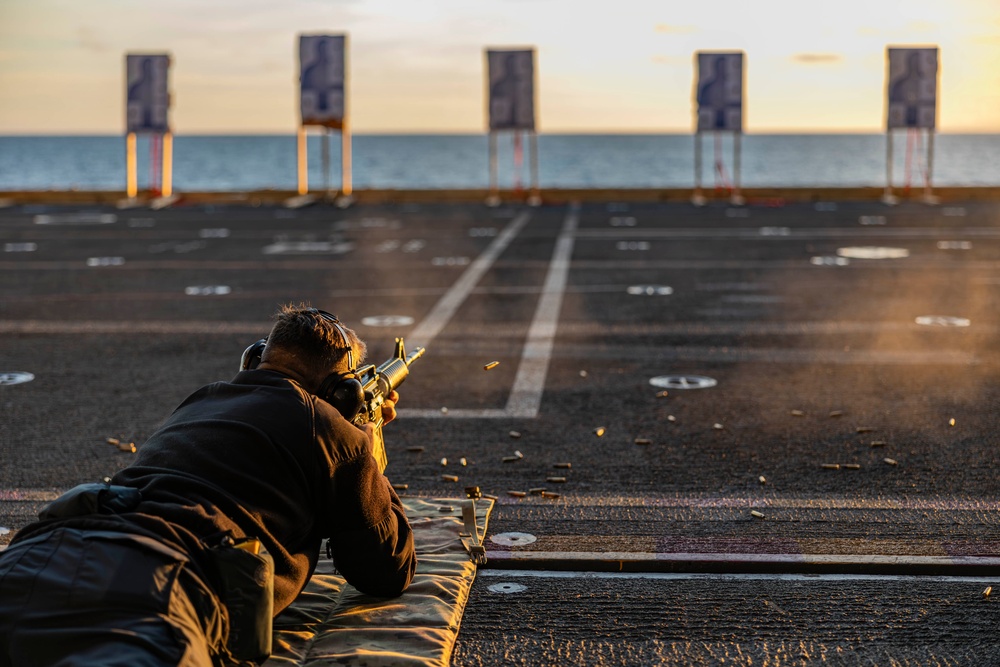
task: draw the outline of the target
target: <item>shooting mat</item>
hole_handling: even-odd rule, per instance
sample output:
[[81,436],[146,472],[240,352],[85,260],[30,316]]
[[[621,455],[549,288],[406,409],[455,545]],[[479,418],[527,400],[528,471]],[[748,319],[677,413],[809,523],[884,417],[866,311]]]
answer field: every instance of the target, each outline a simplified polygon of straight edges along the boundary
[[[413,583],[401,597],[393,599],[373,598],[360,593],[336,573],[330,560],[323,557],[302,595],[274,621],[273,654],[264,667],[343,665],[372,667],[387,666],[445,666],[449,664],[476,570],[458,534],[463,531],[462,508],[465,499],[402,498],[414,535],[418,564]],[[489,499],[476,500],[476,521],[480,536],[484,539],[493,502]]]

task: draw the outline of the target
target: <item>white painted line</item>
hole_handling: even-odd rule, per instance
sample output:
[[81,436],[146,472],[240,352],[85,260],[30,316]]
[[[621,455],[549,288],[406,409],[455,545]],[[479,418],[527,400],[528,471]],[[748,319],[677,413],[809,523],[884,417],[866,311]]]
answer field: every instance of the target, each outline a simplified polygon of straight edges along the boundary
[[539,302],[529,330],[524,350],[507,405],[507,411],[512,418],[535,418],[539,410],[549,363],[551,358],[562,301],[568,277],[579,216],[579,205],[572,205],[568,213],[557,241]]
[[[785,322],[733,321],[725,322],[665,322],[661,323],[564,321],[559,326],[562,334],[570,337],[591,336],[612,336],[616,337],[666,335],[704,336],[715,335],[818,335],[915,331],[926,331],[925,327],[912,322],[789,321]],[[84,333],[107,334],[155,333],[166,334],[255,334],[269,330],[268,322],[221,322],[189,320],[137,321],[0,320],[0,334],[69,334]],[[459,338],[489,337],[494,338],[519,338],[525,335],[528,323],[482,323],[467,322],[455,325],[453,332]],[[980,325],[977,330],[985,334],[1000,334],[1000,326]],[[625,286],[613,286],[612,291],[621,293]],[[150,294],[137,294],[135,298],[150,299]],[[529,293],[538,294],[542,289],[535,287]],[[368,295],[386,294],[380,289]]]
[[507,418],[511,416],[506,409],[448,409],[447,413],[440,410],[408,408],[409,409],[401,409],[397,411],[400,416],[410,418],[457,418],[478,419]]
[[487,248],[464,272],[427,315],[409,334],[409,342],[413,345],[428,347],[432,341],[447,324],[475,287],[481,278],[529,220],[530,214],[525,212],[517,216]]
[[[401,417],[438,418],[535,418],[538,414],[554,342],[563,295],[565,291],[579,216],[579,207],[575,205],[570,207],[557,240],[539,302],[529,329],[523,353],[505,409],[501,410],[492,409],[478,410],[459,409],[446,411],[429,409],[419,410],[403,409],[398,412]],[[418,344],[427,346],[427,342],[439,333],[474,287],[476,283],[527,220],[527,214],[523,214],[514,220],[441,300],[428,316],[409,336]]]
[[[755,509],[761,510],[783,508],[824,511],[845,510],[982,511],[993,517],[1000,503],[1000,499],[993,497],[943,497],[939,498],[893,497],[853,495],[846,497],[777,497],[764,499],[758,496],[678,495],[667,497],[654,497],[608,494],[602,494],[598,496],[563,493],[561,505],[573,507],[678,508],[690,510],[731,508],[748,510]],[[511,499],[513,503],[521,502],[517,499]]]
[[35,334],[156,334],[251,335],[266,334],[272,325],[266,321],[256,322],[163,321],[159,322],[147,321],[64,321],[24,320],[20,321],[0,321],[0,333]]
[[0,502],[22,501],[31,502],[47,502],[57,499],[62,492],[50,489],[4,489],[0,488]]
[[603,580],[626,579],[659,580],[704,580],[709,581],[732,580],[755,581],[819,582],[905,581],[910,582],[917,580],[924,582],[947,583],[993,583],[997,579],[972,576],[961,576],[877,574],[824,574],[754,573],[686,573],[640,572],[564,571],[539,570],[491,569],[487,566],[478,568],[477,577],[556,579],[590,579]]
[[931,227],[903,228],[791,228],[763,228],[787,230],[780,233],[761,233],[761,228],[645,228],[613,229],[588,227],[581,229],[576,236],[581,239],[685,239],[689,240],[736,239],[770,241],[785,241],[798,239],[879,238],[929,238],[946,239],[967,237],[978,238],[1000,238],[1000,229],[993,227],[969,227],[957,229],[942,229]]
[[35,215],[33,220],[35,225],[95,225],[112,224],[117,222],[117,214],[98,213],[80,212],[78,213]]
[[487,551],[487,558],[494,561],[517,562],[572,561],[602,563],[652,563],[661,562],[699,564],[771,565],[788,565],[825,567],[832,566],[860,566],[881,567],[890,566],[913,567],[988,567],[1000,569],[1000,557],[956,556],[861,555],[855,554],[782,554],[736,553],[591,552],[528,551],[519,549],[514,551]]

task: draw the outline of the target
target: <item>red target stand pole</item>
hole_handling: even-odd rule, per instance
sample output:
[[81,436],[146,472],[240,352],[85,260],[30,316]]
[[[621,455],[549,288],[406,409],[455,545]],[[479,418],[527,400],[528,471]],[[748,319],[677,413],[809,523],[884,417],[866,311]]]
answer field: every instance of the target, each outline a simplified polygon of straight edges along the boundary
[[922,198],[923,203],[930,205],[936,205],[940,203],[940,198],[933,194],[932,181],[932,177],[934,156],[935,130],[929,127],[926,131],[926,146],[925,161],[923,166],[924,186],[924,190]]
[[[173,200],[172,184],[173,134],[168,131],[162,134],[149,135],[150,153],[149,181],[147,187],[148,193],[154,197],[154,205],[169,205]],[[126,194],[130,203],[138,199],[138,161],[137,132],[128,132],[126,136]]]
[[[741,176],[741,132],[733,130],[733,181],[729,180],[722,154],[722,137],[725,131],[711,131],[714,142],[714,158],[713,167],[716,192],[726,191],[729,195],[729,203],[735,206],[745,205],[745,200],[741,194],[740,180]],[[702,142],[703,131],[697,129],[694,136],[694,187],[691,201],[693,205],[700,207],[707,204],[707,199],[704,194],[702,182],[703,175]]]
[[[489,171],[489,189],[485,204],[490,207],[495,207],[501,204],[499,181],[498,135],[499,131],[490,129],[488,137]],[[538,150],[537,131],[525,130],[529,152],[530,181],[526,201],[529,206],[541,206],[541,200],[539,186]],[[521,130],[512,130],[513,189],[516,196],[521,196],[525,192],[522,184],[523,154],[524,143],[522,139]]]
[[[933,193],[932,176],[933,172],[935,131],[930,128],[925,129],[912,127],[907,129],[907,143],[904,161],[904,178],[903,189],[906,194],[910,193],[913,167],[915,161],[922,176],[923,184],[923,192],[920,198],[923,203],[930,205],[936,205],[940,203],[940,199]],[[894,192],[893,174],[894,160],[894,133],[892,129],[887,129],[886,138],[886,185],[881,200],[884,205],[893,206],[899,204],[899,198]],[[926,131],[926,148],[921,162],[920,154],[925,147],[923,139]]]

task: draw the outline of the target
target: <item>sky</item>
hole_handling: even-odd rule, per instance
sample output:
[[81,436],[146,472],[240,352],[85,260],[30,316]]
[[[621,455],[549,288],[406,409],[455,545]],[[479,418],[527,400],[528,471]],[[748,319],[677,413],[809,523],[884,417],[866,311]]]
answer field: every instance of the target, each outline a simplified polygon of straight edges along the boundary
[[1000,132],[1000,0],[702,0],[698,2],[556,0],[63,0],[0,0],[0,134],[114,134],[124,131],[124,54],[170,52],[171,125],[176,133],[291,133],[298,125],[297,38],[300,33],[349,35],[349,110],[354,133],[476,133],[485,131],[484,48],[534,47],[536,51],[538,127],[541,132],[682,133],[692,131],[693,57],[698,50],[743,50],[746,54],[746,132],[883,132],[886,46],[940,46],[939,130],[946,132]]

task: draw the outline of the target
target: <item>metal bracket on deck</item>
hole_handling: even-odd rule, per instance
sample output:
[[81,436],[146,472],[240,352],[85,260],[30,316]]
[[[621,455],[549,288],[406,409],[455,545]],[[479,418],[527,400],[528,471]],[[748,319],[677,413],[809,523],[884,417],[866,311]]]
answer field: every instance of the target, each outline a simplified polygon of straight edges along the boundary
[[465,491],[469,500],[462,502],[462,512],[464,525],[463,530],[459,534],[464,546],[469,553],[471,560],[478,566],[485,565],[487,561],[486,551],[479,533],[476,518],[476,500],[482,497],[479,487],[466,487]]

